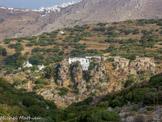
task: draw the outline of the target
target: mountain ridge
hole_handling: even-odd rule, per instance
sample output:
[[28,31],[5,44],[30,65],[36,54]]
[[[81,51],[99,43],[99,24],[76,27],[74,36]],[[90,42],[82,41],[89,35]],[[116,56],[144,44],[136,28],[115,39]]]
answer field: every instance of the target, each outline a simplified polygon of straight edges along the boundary
[[[103,22],[107,22],[122,21],[130,19],[137,19],[148,18],[146,19],[155,18],[161,18],[162,16],[160,13],[157,13],[158,10],[156,9],[161,8],[157,5],[158,2],[160,6],[162,3],[161,1],[157,0],[156,1],[157,3],[152,3],[152,1],[138,0],[132,1],[134,0],[107,0],[109,1],[103,0],[93,0],[95,1],[89,0],[83,0],[83,1],[79,3],[72,8],[68,8],[64,11],[62,11],[61,16],[58,21],[56,18],[56,22],[49,26],[53,26],[52,30],[53,29],[57,28],[60,21],[61,20],[62,20],[60,26],[63,27],[61,24],[65,24],[65,26],[69,26],[67,22],[71,20],[72,22],[76,21],[76,23],[74,24],[72,24],[72,26],[78,24],[87,24]],[[156,8],[152,8],[149,12],[147,12],[148,6],[153,5],[155,4]],[[70,12],[68,13],[66,12],[70,10]],[[48,29],[51,27],[47,27]],[[155,13],[154,11],[155,9]]]

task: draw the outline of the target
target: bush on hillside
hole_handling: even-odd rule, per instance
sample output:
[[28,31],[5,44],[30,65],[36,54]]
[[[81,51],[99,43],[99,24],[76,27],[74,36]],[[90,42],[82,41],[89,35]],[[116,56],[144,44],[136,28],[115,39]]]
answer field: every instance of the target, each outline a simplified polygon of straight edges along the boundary
[[85,121],[89,122],[93,122],[108,121],[115,122],[119,122],[121,121],[121,117],[116,113],[112,111],[111,112],[104,109],[98,109],[94,108],[90,110],[89,111],[84,113],[80,115],[80,117],[76,119],[76,121],[81,122]]
[[21,67],[26,60],[28,58],[20,53],[15,53],[15,54],[8,56],[5,60],[5,64],[8,65],[15,67]]
[[64,87],[62,88],[61,89],[60,87],[59,92],[60,90],[59,95],[66,95],[69,91],[69,89]]
[[4,49],[1,45],[0,47],[0,55],[5,56],[7,56],[7,52],[5,47]]

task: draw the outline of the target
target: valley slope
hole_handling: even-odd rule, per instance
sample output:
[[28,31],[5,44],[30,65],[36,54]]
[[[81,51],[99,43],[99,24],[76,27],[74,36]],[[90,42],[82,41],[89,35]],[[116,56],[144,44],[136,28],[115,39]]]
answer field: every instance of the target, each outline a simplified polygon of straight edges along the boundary
[[[161,72],[162,64],[161,46],[162,47],[162,19],[153,19],[147,20],[143,19],[141,20],[132,20],[121,22],[105,23],[101,23],[90,25],[76,26],[50,32],[51,33],[46,32],[38,36],[26,37],[20,38],[6,39],[0,43],[0,65],[1,63],[0,75],[4,77],[18,89],[24,89],[28,91],[35,91],[47,99],[54,100],[57,106],[62,107],[66,107],[72,103],[86,99],[89,96],[98,96],[118,91],[132,84],[140,82],[144,80],[149,80],[150,77]],[[101,59],[95,58],[89,59],[89,66],[87,70],[83,70],[84,67],[78,62],[69,63],[67,58],[83,58],[84,61],[86,56],[101,56]],[[43,70],[39,70],[42,64],[44,68]]]

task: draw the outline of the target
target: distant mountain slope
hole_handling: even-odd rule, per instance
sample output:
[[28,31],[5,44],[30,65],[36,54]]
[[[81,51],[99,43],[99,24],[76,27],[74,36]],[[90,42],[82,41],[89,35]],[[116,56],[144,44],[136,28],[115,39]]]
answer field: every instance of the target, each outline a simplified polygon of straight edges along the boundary
[[162,0],[153,0],[155,1],[149,0],[83,0],[83,1],[77,4],[73,7],[70,7],[62,11],[60,17],[56,19],[56,21],[48,26],[47,25],[46,31],[50,31],[57,28],[61,28],[67,26],[67,27],[70,26],[84,24],[97,23],[102,22],[106,22],[121,21],[131,19],[138,19],[145,18],[143,19],[158,18],[162,18]]
[[39,12],[31,11],[26,11],[22,9],[12,9],[0,7],[0,40],[7,38],[13,38],[17,37],[24,36],[32,35],[38,32],[47,24],[51,22],[56,15],[56,13],[54,12],[50,13],[51,16],[53,16],[53,18],[49,17],[49,15],[46,16],[46,18],[41,17],[41,15],[44,13],[40,11]]
[[[25,12],[21,13],[20,12],[21,16],[20,15],[16,13],[16,15],[20,17],[19,18],[15,20],[15,13],[7,13],[5,15],[4,9],[2,11],[0,7],[0,13],[4,13],[0,15],[1,20],[6,20],[0,23],[0,35],[0,39],[8,38],[13,37],[18,37],[22,36],[35,35],[39,34],[43,32],[49,32],[60,28],[72,26],[76,25],[89,24],[102,22],[106,22],[121,21],[131,19],[138,19],[145,18],[143,19],[158,18],[162,18],[162,0],[84,0],[80,2],[71,6],[69,6],[63,9],[58,13],[53,12],[48,14],[44,17],[39,16],[43,13],[35,12]],[[13,19],[4,19],[4,15],[8,16],[9,17],[13,16]],[[24,22],[26,23],[21,23],[22,21],[22,17]]]
[[44,28],[44,27],[49,24],[54,22],[55,19],[62,9],[67,8],[65,7],[71,6],[79,2],[67,2],[69,3],[64,3],[60,5],[56,5],[51,7],[45,8],[43,7],[39,9],[32,9],[14,8],[9,8],[1,6],[0,7],[0,40],[7,38],[14,38],[23,36],[35,35],[39,32],[45,29]]

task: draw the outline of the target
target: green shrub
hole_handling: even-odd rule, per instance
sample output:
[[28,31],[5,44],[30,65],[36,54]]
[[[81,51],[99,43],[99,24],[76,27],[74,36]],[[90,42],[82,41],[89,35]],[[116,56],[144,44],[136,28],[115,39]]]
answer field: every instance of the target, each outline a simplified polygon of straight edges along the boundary
[[107,31],[113,31],[117,28],[115,27],[109,27],[108,26]]
[[24,97],[22,100],[22,104],[27,107],[31,106],[36,105],[38,104],[36,100],[34,98],[28,97]]
[[35,85],[33,89],[35,90],[40,89],[44,87],[44,84],[38,84],[36,85]]
[[60,90],[59,95],[66,95],[69,91],[69,89],[64,87],[62,88],[61,89],[60,87],[59,92]]
[[89,66],[88,70],[91,70],[95,68],[96,64],[95,62],[90,62],[90,66]]
[[8,114],[6,109],[5,108],[1,103],[0,106],[0,116],[6,116]]
[[13,44],[8,45],[9,48],[13,48],[17,51],[15,52],[19,52],[23,50],[24,48],[22,44],[18,42],[19,43]]
[[92,77],[90,74],[90,71],[83,71],[83,77],[86,82],[89,82]]
[[123,104],[117,99],[115,99],[111,101],[110,104],[111,107],[121,106]]
[[112,52],[115,48],[115,46],[114,45],[110,45],[104,52]]
[[13,107],[9,108],[8,112],[10,116],[16,117],[17,116],[28,116],[29,115],[27,111],[22,108],[18,106],[11,106]]
[[70,52],[71,56],[76,57],[84,56],[86,53],[86,51],[84,50],[80,50],[77,49],[73,50]]
[[112,111],[111,112],[106,110],[107,109],[93,109],[83,114],[81,114],[81,116],[77,119],[76,120],[76,121],[83,122],[83,121],[86,122],[100,122],[104,121],[111,122],[119,122],[121,121],[121,117],[119,115]]
[[129,79],[129,80],[126,81],[124,85],[125,89],[126,88],[132,85],[134,81],[134,80]]
[[4,42],[5,44],[9,44],[13,39],[5,39]]
[[129,35],[131,32],[131,30],[126,30],[124,31],[125,35]]
[[103,83],[104,81],[101,77],[99,80],[100,83]]
[[32,49],[32,52],[35,53],[42,52],[44,50],[45,52],[44,48],[36,47]]
[[159,86],[162,85],[162,77],[159,77],[159,75],[152,77],[149,82],[150,85],[154,85],[155,87],[155,85]]
[[64,51],[60,51],[59,53],[59,57],[60,56],[64,55]]
[[74,89],[74,91],[72,91],[76,94],[79,94],[79,89]]
[[99,23],[96,25],[103,26],[104,26],[108,23]]
[[46,117],[47,115],[47,114],[46,110],[37,105],[33,105],[35,106],[29,106],[31,107],[27,108],[28,111],[32,117],[39,117],[37,116]]
[[93,101],[93,97],[89,97],[84,100],[76,103],[72,103],[69,107],[72,107],[77,106],[75,107],[86,105],[87,106],[88,104],[89,106],[92,101]]
[[133,30],[132,34],[139,34],[140,33],[139,29],[134,29],[136,30]]
[[96,105],[96,107],[103,108],[108,108],[109,106],[109,102],[108,101],[106,102],[102,102]]
[[137,88],[133,90],[133,102],[137,103],[144,100],[144,95],[148,93],[149,93],[150,89],[147,87],[143,88]]
[[33,55],[33,56],[29,58],[29,62],[34,65],[44,64],[43,63],[44,58],[43,55],[39,54],[37,54]]
[[22,84],[25,84],[29,82],[26,78],[25,80],[22,80]]
[[15,53],[15,54],[8,56],[5,60],[5,64],[8,65],[15,67],[21,67],[26,60],[28,58],[20,53]]
[[149,93],[144,95],[144,104],[147,105],[151,105],[162,104],[162,92],[159,92],[155,93]]
[[112,78],[108,77],[106,82],[110,82],[112,80],[110,79]]
[[118,37],[119,35],[119,33],[117,33],[114,31],[110,31],[106,32],[103,34],[107,35],[111,38]]
[[93,31],[98,31],[103,32],[107,29],[104,27],[100,27],[98,28],[93,28]]
[[40,79],[39,79],[35,81],[35,84],[39,84],[48,85],[48,82],[46,82]]
[[0,55],[5,56],[7,56],[7,53],[6,48],[2,48],[0,45]]

